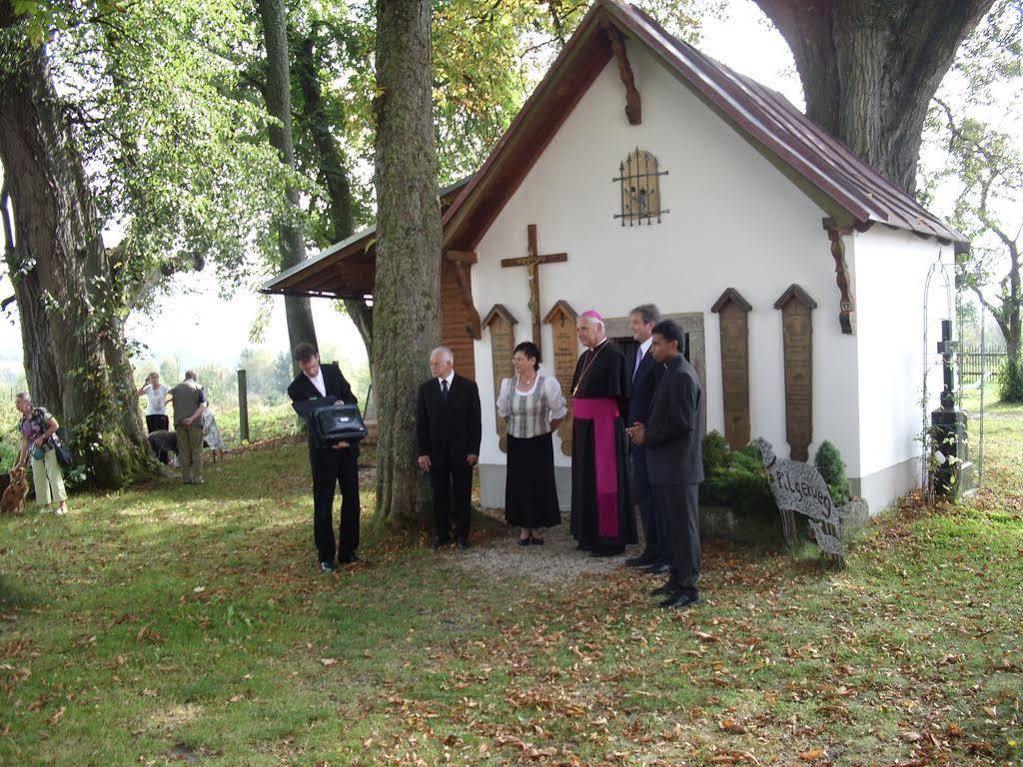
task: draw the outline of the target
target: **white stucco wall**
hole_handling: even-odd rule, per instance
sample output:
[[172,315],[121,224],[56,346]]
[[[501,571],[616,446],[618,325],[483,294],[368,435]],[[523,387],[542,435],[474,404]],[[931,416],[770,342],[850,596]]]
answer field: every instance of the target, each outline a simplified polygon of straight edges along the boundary
[[[928,286],[927,273],[941,258],[949,281],[953,281],[953,247],[877,224],[868,231],[856,235],[854,288],[857,305],[857,326],[860,450],[858,476],[868,477],[908,461],[915,461],[916,486],[920,480],[923,448],[919,438],[924,426],[924,379],[927,375],[927,415],[936,407],[942,386],[941,359],[935,348],[941,337],[940,320],[954,318],[949,311],[949,295],[942,272],[936,268]],[[909,487],[892,486],[890,481],[864,493],[874,512]]]
[[[795,281],[819,303],[813,317],[814,437],[810,455],[824,438],[833,441],[845,456],[851,477],[860,474],[857,337],[842,335],[838,322],[839,296],[821,210],[644,50],[630,45],[629,54],[643,101],[643,125],[629,126],[623,111],[624,93],[613,61],[599,76],[477,247],[479,259],[472,272],[474,302],[482,315],[501,302],[518,318],[516,341],[530,338],[526,270],[501,268],[499,260],[527,253],[527,224],[537,224],[540,253],[568,252],[568,262],[540,267],[541,315],[561,298],[580,311],[593,308],[610,317],[624,316],[637,304],[652,301],[664,312],[705,312],[708,428],[723,431],[719,323],[709,309],[725,288],[734,287],[754,306],[750,314],[751,436],[763,436],[775,444],[780,455],[786,455],[781,313],[773,308],[774,301]],[[629,228],[611,218],[619,209],[619,186],[611,181],[627,153],[637,147],[651,151],[670,174],[661,178],[662,204],[670,210],[661,224]],[[485,330],[475,349],[475,364],[483,405],[482,464],[504,464],[497,442],[489,333]],[[484,487],[484,503],[503,497],[503,489]],[[551,328],[544,326],[543,353],[552,350]],[[570,462],[556,446],[556,463],[566,467]],[[544,361],[543,373],[552,374],[550,360]]]

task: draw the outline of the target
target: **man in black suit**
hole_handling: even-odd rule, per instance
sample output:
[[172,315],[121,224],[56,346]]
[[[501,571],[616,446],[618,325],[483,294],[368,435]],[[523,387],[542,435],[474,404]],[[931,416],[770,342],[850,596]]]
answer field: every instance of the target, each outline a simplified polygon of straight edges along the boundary
[[[630,452],[633,473],[632,484],[633,497],[639,506],[640,518],[644,533],[645,548],[640,556],[627,559],[625,565],[631,567],[648,567],[650,572],[667,573],[670,556],[663,520],[658,519],[656,512],[656,499],[649,481],[645,446],[632,444]],[[662,319],[658,308],[652,304],[645,304],[634,308],[630,314],[630,326],[634,340],[638,344],[632,368],[632,377],[627,424],[631,426],[638,422],[647,424],[653,394],[657,381],[656,372],[661,369],[655,362],[651,352],[653,327]]]
[[701,391],[697,372],[682,354],[684,339],[681,329],[673,321],[665,320],[654,327],[651,350],[655,360],[663,369],[653,397],[648,423],[637,423],[630,431],[630,438],[637,444],[646,445],[648,474],[663,514],[667,520],[672,553],[670,573],[667,583],[654,591],[654,595],[666,595],[660,606],[667,608],[684,609],[700,602],[698,587],[700,556],[698,505],[699,484],[703,479],[702,450],[699,417]]
[[476,382],[453,373],[453,353],[446,347],[439,347],[431,353],[430,366],[433,377],[419,387],[417,406],[418,467],[430,473],[435,521],[435,548],[450,542],[449,509],[453,514],[458,545],[463,550],[468,547],[470,521],[472,474],[477,462],[481,440],[481,407]]
[[[356,563],[360,526],[360,508],[357,459],[358,455],[358,443],[340,442],[329,447],[315,447],[310,433],[309,447],[312,472],[314,503],[314,540],[318,551],[322,572],[335,571],[335,555],[341,564]],[[317,350],[311,344],[301,343],[295,349],[294,356],[302,371],[288,387],[288,394],[293,402],[329,397],[346,404],[357,404],[358,400],[336,364],[321,364]],[[342,496],[338,541],[334,539],[332,513],[335,489],[339,483]]]

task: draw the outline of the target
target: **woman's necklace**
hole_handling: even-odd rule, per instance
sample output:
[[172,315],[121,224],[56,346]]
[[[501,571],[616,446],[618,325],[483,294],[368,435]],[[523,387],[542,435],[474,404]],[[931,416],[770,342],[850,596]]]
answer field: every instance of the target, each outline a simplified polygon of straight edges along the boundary
[[[521,391],[528,391],[533,385],[536,380],[535,374],[534,377],[528,381],[524,380],[520,375],[518,387]],[[524,389],[521,387],[525,387]]]

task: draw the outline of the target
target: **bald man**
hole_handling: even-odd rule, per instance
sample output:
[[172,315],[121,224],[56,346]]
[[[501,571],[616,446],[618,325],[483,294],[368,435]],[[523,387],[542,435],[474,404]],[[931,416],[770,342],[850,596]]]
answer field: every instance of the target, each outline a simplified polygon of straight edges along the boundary
[[420,385],[417,404],[417,428],[418,462],[420,469],[429,472],[433,494],[435,528],[434,549],[444,545],[451,540],[449,513],[454,517],[455,531],[459,548],[464,550],[469,544],[472,474],[477,463],[481,440],[481,406],[476,382],[455,374],[453,353],[446,347],[438,347],[430,355],[431,379]]

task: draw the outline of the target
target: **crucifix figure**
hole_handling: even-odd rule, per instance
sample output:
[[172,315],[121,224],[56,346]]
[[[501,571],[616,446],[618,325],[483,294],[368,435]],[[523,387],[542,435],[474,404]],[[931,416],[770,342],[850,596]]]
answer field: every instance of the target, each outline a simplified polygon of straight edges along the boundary
[[541,319],[538,277],[540,264],[567,261],[567,253],[562,253],[538,255],[536,225],[530,224],[528,228],[528,256],[520,258],[501,259],[501,267],[526,266],[528,276],[530,292],[529,307],[532,319],[533,342],[539,350],[541,343]]
[[954,369],[953,365],[954,355],[957,349],[957,344],[952,338],[952,320],[942,320],[941,324],[942,332],[942,339],[937,345],[937,350],[943,359],[943,369],[944,389],[940,396],[941,405],[946,410],[954,410]]

